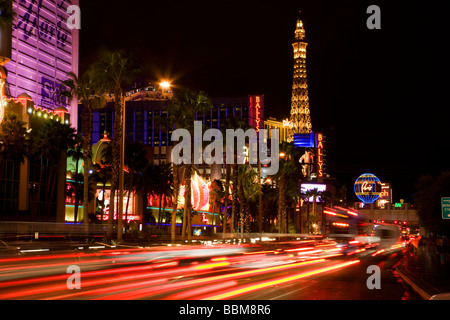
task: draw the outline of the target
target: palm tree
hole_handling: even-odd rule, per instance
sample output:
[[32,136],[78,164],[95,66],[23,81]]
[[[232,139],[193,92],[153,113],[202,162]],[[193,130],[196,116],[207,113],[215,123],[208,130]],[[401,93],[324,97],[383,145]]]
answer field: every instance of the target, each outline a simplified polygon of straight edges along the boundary
[[2,180],[7,160],[23,163],[25,159],[27,151],[27,147],[28,135],[26,127],[25,128],[26,123],[19,120],[16,114],[6,114],[6,115],[0,124],[0,181]]
[[[235,143],[235,149],[233,152],[234,156],[233,165],[229,164],[226,165],[226,180],[225,185],[229,187],[230,181],[230,177],[231,175],[232,193],[232,202],[231,225],[231,233],[235,233],[236,219],[238,207],[238,174],[240,164],[238,164],[237,157],[237,146]],[[234,117],[227,119],[226,124],[225,123],[227,129],[242,129],[245,131],[251,127],[242,119],[238,117]],[[226,187],[226,192],[228,192],[228,188]],[[224,135],[224,136],[226,140],[226,135]]]
[[[49,209],[50,208],[57,180],[56,168],[61,165],[65,165],[67,154],[67,150],[75,145],[75,129],[71,128],[69,124],[65,124],[52,120],[45,120],[40,127],[35,130],[31,131],[30,138],[30,148],[29,159],[40,161],[40,168],[38,188],[37,192],[34,196],[34,200],[35,204],[32,208],[34,216],[38,211],[40,206],[46,202]],[[43,198],[41,193],[44,180],[44,176],[46,176],[46,182],[47,188]]]
[[[200,115],[212,109],[213,107],[205,92],[197,92],[186,89],[176,94],[173,98],[171,103],[168,107],[168,123],[172,129],[182,128],[188,130],[191,136],[191,145],[193,145],[194,131],[194,122],[199,114]],[[182,235],[182,240],[184,240],[187,224],[188,241],[191,241],[191,225],[190,227],[192,205],[191,204],[191,188],[192,162],[192,153],[190,164],[184,164],[184,174],[183,178],[185,187],[185,200],[183,216]],[[174,166],[173,174],[174,180],[174,193],[178,197],[180,178],[179,166]],[[174,197],[174,206],[172,216],[172,239],[174,239],[174,228],[177,206],[177,197]]]
[[238,189],[240,208],[240,219],[241,237],[243,237],[244,231],[249,232],[250,207],[250,203],[254,201],[259,197],[261,190],[258,182],[257,184],[258,177],[258,173],[248,164],[244,164],[239,167],[238,178]]
[[10,26],[13,22],[14,18],[16,14],[13,9],[12,6],[13,0],[0,0],[0,26],[5,25]]
[[[134,65],[131,55],[124,51],[111,51],[107,50],[102,53],[101,57],[92,67],[92,71],[95,79],[98,79],[104,86],[104,90],[108,92],[112,92],[114,97],[114,123],[112,145],[112,169],[111,192],[111,199],[114,199],[116,190],[119,189],[118,224],[118,230],[117,237],[119,241],[122,239],[123,229],[122,230],[123,208],[124,174],[124,144],[125,116],[125,104],[124,87],[132,82],[139,71]],[[115,210],[114,205],[114,200],[112,203],[107,237],[111,237],[112,218]]]
[[280,154],[280,160],[278,173],[273,178],[278,178],[277,188],[278,186],[278,209],[279,231],[281,233],[288,233],[288,218],[287,213],[288,203],[295,202],[299,195],[300,187],[298,169],[294,160],[296,151],[293,143],[283,142],[279,146]]
[[92,129],[92,114],[93,110],[101,108],[107,103],[100,91],[100,85],[98,79],[95,79],[93,72],[87,72],[79,78],[73,73],[68,73],[69,79],[63,82],[63,87],[68,88],[62,92],[62,95],[67,97],[70,99],[77,98],[79,102],[83,105],[83,111],[81,116],[82,124],[82,144],[84,169],[83,178],[83,201],[84,223],[88,224],[89,196],[89,171],[91,167]]

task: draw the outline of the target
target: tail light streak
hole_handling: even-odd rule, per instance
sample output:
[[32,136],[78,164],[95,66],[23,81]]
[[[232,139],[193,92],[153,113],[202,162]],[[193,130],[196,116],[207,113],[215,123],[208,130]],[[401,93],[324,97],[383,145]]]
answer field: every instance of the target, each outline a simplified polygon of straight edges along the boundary
[[244,285],[238,288],[231,291],[225,292],[218,294],[207,296],[200,298],[206,300],[220,300],[230,298],[250,292],[264,288],[281,284],[293,281],[307,277],[346,267],[360,262],[360,260],[353,260],[351,261],[342,263],[305,272],[300,273],[290,276],[284,277],[280,277],[272,280],[264,281],[259,282],[251,285]]

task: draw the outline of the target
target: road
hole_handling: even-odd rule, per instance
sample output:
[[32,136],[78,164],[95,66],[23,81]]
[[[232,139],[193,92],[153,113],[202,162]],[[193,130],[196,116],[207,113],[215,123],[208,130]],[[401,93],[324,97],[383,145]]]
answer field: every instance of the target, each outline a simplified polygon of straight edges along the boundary
[[[0,300],[191,300],[225,300],[229,299],[248,300],[407,300],[419,299],[390,269],[402,256],[402,247],[385,251],[357,246],[351,249],[341,247],[332,241],[304,240],[296,241],[246,245],[228,244],[180,246],[162,246],[146,248],[108,248],[101,246],[80,247],[75,251],[52,252],[35,250],[16,256],[0,256]],[[380,268],[380,289],[369,289],[366,283],[372,273],[367,273],[367,268],[374,265]]]

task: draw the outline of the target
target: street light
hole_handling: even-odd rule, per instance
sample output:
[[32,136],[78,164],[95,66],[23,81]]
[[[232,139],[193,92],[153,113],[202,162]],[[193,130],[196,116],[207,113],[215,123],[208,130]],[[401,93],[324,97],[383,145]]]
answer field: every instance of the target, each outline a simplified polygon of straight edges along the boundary
[[162,91],[163,93],[166,88],[168,90],[170,88],[171,84],[167,81],[163,81],[160,83],[161,89],[162,87]]

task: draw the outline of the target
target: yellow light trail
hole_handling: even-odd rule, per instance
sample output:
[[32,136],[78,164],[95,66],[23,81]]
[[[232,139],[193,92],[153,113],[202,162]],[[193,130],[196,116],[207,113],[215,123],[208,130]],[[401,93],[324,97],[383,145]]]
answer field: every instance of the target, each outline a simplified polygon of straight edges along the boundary
[[321,268],[306,272],[299,273],[292,276],[284,277],[273,280],[260,282],[256,284],[246,286],[227,292],[203,298],[203,300],[218,300],[230,298],[239,295],[253,291],[272,286],[293,281],[310,276],[341,268],[361,262],[358,260],[353,260],[348,262],[338,264],[327,267]]

